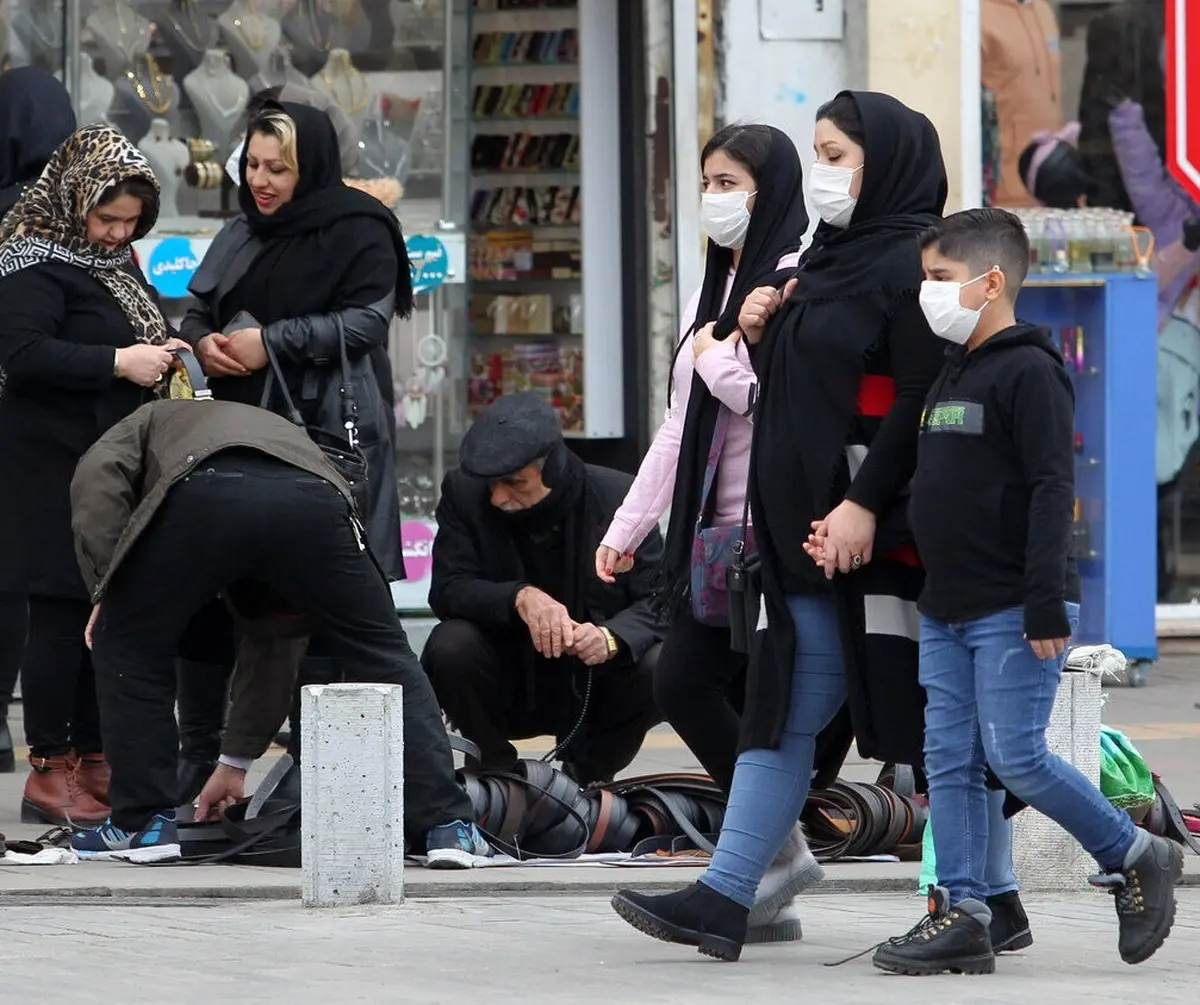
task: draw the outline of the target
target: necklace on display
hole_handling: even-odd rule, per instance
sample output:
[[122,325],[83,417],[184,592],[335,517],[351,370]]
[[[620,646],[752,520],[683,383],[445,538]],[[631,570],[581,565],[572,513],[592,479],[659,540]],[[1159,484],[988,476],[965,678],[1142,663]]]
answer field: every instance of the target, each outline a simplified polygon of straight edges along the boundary
[[[240,94],[235,94],[232,104],[227,108],[221,105],[214,90],[208,89],[204,95],[215,111],[222,117],[227,119],[241,113],[243,109],[243,101]],[[222,63],[221,67],[225,72],[219,72],[212,64],[206,67],[207,75],[215,81],[222,79],[235,79],[226,64]]]
[[[251,0],[243,0],[240,11],[234,18],[232,22],[245,43],[253,51],[260,51],[269,39],[269,33],[265,21],[265,16],[260,9],[255,9],[250,6]],[[253,25],[257,21],[257,30]]]
[[[173,100],[171,89],[153,56],[146,54],[137,61],[134,66],[126,70],[125,74],[141,101],[152,113],[161,114],[170,110]],[[144,63],[148,82],[148,88],[142,81],[136,67]]]
[[[48,50],[54,50],[62,47],[61,31],[62,7],[60,2],[55,8],[39,14],[35,11],[31,12],[24,12],[27,23],[41,45]],[[50,16],[49,21],[39,23],[39,17],[44,17],[47,12]],[[47,9],[52,6],[46,4]]]
[[324,32],[320,24],[318,0],[301,0],[301,4],[306,3],[305,9],[309,26],[309,42],[312,47],[320,51],[327,51],[331,48],[332,38]]
[[[207,50],[212,40],[211,21],[206,31],[199,26],[197,18],[202,16],[196,10],[194,4],[195,0],[177,0],[177,5],[171,9],[168,15],[171,24],[182,43],[189,49],[197,53],[202,53]],[[181,19],[186,21],[191,30],[191,36],[180,20],[176,20],[176,10]]]
[[[343,67],[340,76],[344,79],[346,91],[346,101],[337,92],[338,80],[329,69],[322,70],[321,79],[325,84],[330,97],[348,115],[352,117],[358,115],[366,108],[369,101],[369,86],[359,72],[353,66]],[[356,96],[356,81],[361,90]]]
[[[113,24],[117,32],[117,36],[113,41],[116,48],[126,56],[126,62],[132,64],[139,50],[143,45],[143,38],[146,33],[140,17],[128,4],[125,0],[115,0],[111,8],[114,16]],[[133,20],[127,28],[126,23],[125,10]],[[132,34],[132,40],[127,40]]]

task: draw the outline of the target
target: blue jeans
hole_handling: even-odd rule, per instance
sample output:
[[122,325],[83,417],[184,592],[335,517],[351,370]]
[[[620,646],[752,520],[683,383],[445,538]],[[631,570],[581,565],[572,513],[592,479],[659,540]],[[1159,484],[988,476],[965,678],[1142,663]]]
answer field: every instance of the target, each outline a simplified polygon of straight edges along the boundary
[[[1003,810],[1006,794],[1005,790],[992,790],[987,793],[988,806],[987,837],[984,880],[987,897],[1019,890],[1013,866],[1012,841],[1012,821],[1004,818]],[[935,856],[937,842],[935,829]]]
[[[987,876],[988,796],[984,783],[986,763],[1010,792],[1070,832],[1105,870],[1120,869],[1136,835],[1129,816],[1115,809],[1082,773],[1047,750],[1045,738],[1064,659],[1039,660],[1024,637],[1022,609],[1014,608],[968,622],[950,624],[921,616],[920,679],[927,692],[925,755],[939,881],[949,889],[951,904],[970,898],[982,900],[990,893]],[[1072,630],[1078,624],[1078,604],[1067,604]]]
[[778,748],[746,750],[738,757],[720,837],[710,865],[699,881],[746,907],[752,907],[759,882],[796,823],[809,794],[817,734],[830,723],[847,697],[845,671],[835,600],[830,595],[794,595],[786,598],[795,629],[796,642],[789,708]]

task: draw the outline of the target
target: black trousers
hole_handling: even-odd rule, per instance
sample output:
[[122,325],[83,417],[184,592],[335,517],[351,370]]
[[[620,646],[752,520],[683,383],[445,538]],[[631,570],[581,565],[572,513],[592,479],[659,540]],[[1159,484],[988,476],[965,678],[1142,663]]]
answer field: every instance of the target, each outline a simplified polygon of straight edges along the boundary
[[[509,740],[549,734],[562,741],[576,724],[582,699],[580,663],[573,659],[537,660],[527,633],[516,630],[489,634],[470,621],[448,620],[435,627],[422,653],[421,662],[452,725],[480,748],[483,769],[510,770],[517,762],[517,752]],[[659,651],[656,644],[636,663],[614,661],[594,668],[586,720],[563,755],[564,768],[581,784],[609,781],[635,758],[649,729],[663,719],[653,702],[652,679]],[[527,690],[525,668],[534,665],[532,695]]]
[[684,611],[672,623],[664,642],[654,675],[654,698],[659,709],[712,778],[728,793],[731,787],[739,740],[740,718],[744,702],[747,656],[731,651],[729,629],[702,625]]
[[243,579],[266,583],[297,612],[308,616],[343,661],[348,679],[401,685],[403,689],[405,756],[404,771],[406,831],[414,843],[436,826],[473,816],[468,798],[455,781],[452,757],[434,695],[395,613],[387,583],[367,552],[360,548],[345,501],[328,483],[268,458],[250,458],[220,454],[175,487],[114,578],[102,603],[95,635],[95,659],[106,750],[113,770],[110,794],[114,823],[126,829],[140,828],[154,813],[175,807],[178,802],[175,659],[180,639],[196,611],[230,584]]
[[85,601],[34,595],[28,599],[29,626],[21,672],[25,733],[32,757],[59,757],[74,751],[81,755],[99,752],[102,746],[93,663],[84,641],[84,632],[92,607]]
[[28,598],[22,594],[0,593],[0,718],[11,703],[21,667],[27,637],[28,623]]

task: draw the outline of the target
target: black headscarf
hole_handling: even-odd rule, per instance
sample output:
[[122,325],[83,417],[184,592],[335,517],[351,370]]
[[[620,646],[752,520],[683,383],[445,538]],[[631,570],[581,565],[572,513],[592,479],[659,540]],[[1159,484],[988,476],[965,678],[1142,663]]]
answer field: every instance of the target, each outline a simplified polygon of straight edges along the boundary
[[[262,287],[258,309],[242,304],[262,322],[328,309],[340,274],[330,265],[343,259],[347,250],[323,235],[335,222],[354,217],[375,219],[386,227],[397,256],[395,312],[406,317],[412,310],[411,273],[402,231],[395,215],[374,197],[344,184],[338,139],[333,124],[325,112],[300,103],[265,101],[258,106],[257,113],[284,111],[296,124],[299,180],[291,200],[269,215],[259,211],[245,178],[249,146],[248,141],[240,157],[241,184],[238,193],[239,205],[252,232],[267,244],[252,268]],[[278,269],[270,267],[276,262],[287,263]]]
[[37,179],[55,151],[76,129],[76,120],[67,89],[49,73],[36,67],[23,67],[0,74],[0,218],[14,205],[27,185]]
[[848,92],[858,106],[864,134],[864,163],[860,196],[847,228],[839,229],[822,222],[801,261],[796,291],[768,326],[754,360],[760,381],[751,474],[751,499],[754,512],[770,533],[771,546],[780,565],[803,574],[815,568],[800,547],[809,532],[808,520],[823,518],[834,500],[834,487],[858,408],[858,397],[868,355],[876,350],[899,301],[916,299],[923,278],[917,236],[940,217],[947,194],[947,183],[938,134],[928,119],[890,96],[872,92]]
[[[746,296],[756,287],[782,285],[795,273],[794,267],[780,271],[778,263],[784,255],[797,251],[809,223],[803,196],[801,163],[793,141],[783,132],[770,126],[771,142],[766,163],[757,174],[755,200],[745,242],[724,310],[722,304],[734,252],[709,240],[705,272],[692,333],[715,320],[714,336],[723,340],[736,329],[739,310]],[[670,604],[682,600],[688,570],[705,469],[721,405],[701,378],[694,373],[682,432],[670,521],[662,566],[664,583],[671,592]],[[684,338],[675,353],[692,351],[688,337]]]

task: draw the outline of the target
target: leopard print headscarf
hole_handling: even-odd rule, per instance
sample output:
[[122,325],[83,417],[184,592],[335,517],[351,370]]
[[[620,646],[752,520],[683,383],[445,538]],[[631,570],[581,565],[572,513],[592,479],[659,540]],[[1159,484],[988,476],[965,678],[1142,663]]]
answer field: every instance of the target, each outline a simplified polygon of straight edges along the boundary
[[[138,341],[162,345],[168,338],[167,324],[144,285],[124,269],[132,257],[130,245],[113,252],[87,241],[86,219],[108,189],[122,181],[138,177],[159,186],[150,165],[140,151],[112,126],[95,124],[78,129],[54,153],[39,179],[28,188],[0,225],[0,278],[42,262],[61,262],[85,269],[107,288],[129,320]],[[144,212],[133,239],[142,238],[156,222],[153,212]]]

